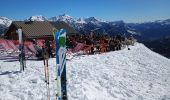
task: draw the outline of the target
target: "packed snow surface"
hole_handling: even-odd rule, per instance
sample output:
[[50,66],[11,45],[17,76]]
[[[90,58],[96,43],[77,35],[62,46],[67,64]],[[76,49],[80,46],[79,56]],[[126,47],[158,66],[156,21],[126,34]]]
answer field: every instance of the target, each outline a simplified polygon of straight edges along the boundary
[[[170,60],[158,54],[151,51],[142,44],[137,43],[135,46],[130,47],[131,50],[123,49],[123,50],[105,53],[92,55],[76,55],[71,59],[67,61],[67,82],[68,96],[68,100],[170,100]],[[20,66],[18,61],[11,62],[8,60],[0,60],[0,100],[47,100],[47,92],[46,85],[44,81],[44,74],[43,61],[27,61],[27,67],[25,71],[21,73],[19,70]],[[55,100],[56,88],[56,69],[55,58],[49,60],[50,84],[50,94],[51,100]]]

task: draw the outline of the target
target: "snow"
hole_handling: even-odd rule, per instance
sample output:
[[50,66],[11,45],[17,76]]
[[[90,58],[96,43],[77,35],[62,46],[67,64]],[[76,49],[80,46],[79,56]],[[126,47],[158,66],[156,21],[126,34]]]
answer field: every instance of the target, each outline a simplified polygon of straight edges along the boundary
[[170,19],[166,19],[168,20],[164,20],[162,25],[170,25]]
[[[134,46],[129,47],[131,50],[124,49],[119,51],[110,52],[101,54],[89,55],[78,55],[67,61],[67,77],[68,83],[67,87],[68,91],[68,99],[71,100],[170,100],[170,60],[158,54],[153,52],[144,46],[143,44],[138,43]],[[46,100],[46,85],[44,81],[44,74],[43,61],[27,61],[27,68],[23,73],[19,72],[19,62],[10,62],[7,60],[0,60],[0,100]],[[50,90],[51,100],[55,100],[56,86],[56,77],[55,68],[56,70],[55,58],[49,59],[50,85]]]
[[5,31],[11,24],[12,22],[13,21],[5,17],[0,17],[0,34],[4,33],[4,29]]
[[36,21],[47,21],[47,18],[41,15],[36,15],[38,16],[32,16],[29,18],[27,18],[27,20]]
[[75,22],[75,19],[70,16],[66,14],[61,15],[57,16],[50,18],[49,17],[49,21],[63,21],[67,23],[71,23]]
[[5,25],[7,27],[9,27],[11,24],[12,22],[13,21],[5,17],[0,17],[0,24]]
[[81,24],[86,24],[86,20],[85,22],[84,18],[80,18],[75,22]]
[[95,22],[93,23],[98,22],[98,19],[94,17],[88,17],[90,18],[86,18],[85,20],[87,23],[91,22],[91,23]]
[[136,34],[134,35],[138,34],[136,32],[131,30],[128,30],[126,31],[132,34]]

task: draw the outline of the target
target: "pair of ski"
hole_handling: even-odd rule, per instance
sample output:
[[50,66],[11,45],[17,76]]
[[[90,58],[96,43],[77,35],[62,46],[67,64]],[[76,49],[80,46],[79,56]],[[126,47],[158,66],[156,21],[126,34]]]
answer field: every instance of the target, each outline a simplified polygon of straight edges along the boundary
[[24,42],[22,29],[21,26],[17,31],[19,39],[19,57],[20,67],[20,71],[24,71],[24,69],[26,66],[25,52],[24,48],[24,44],[23,40]]
[[[57,76],[56,81],[57,79],[57,91],[56,95],[58,100],[67,100],[67,88],[66,90],[67,85],[66,80],[67,82],[66,77],[66,31],[63,29],[61,29],[61,30],[55,33],[55,37],[53,38],[55,38],[56,50],[56,63],[57,67],[56,65]],[[45,56],[47,53],[48,52],[44,52],[44,67],[45,76],[45,80],[47,87],[47,100],[50,100],[49,82],[49,78],[48,65],[48,60],[47,56]]]
[[20,67],[20,71],[24,71],[24,70],[26,66],[26,61],[25,56],[24,45],[20,44],[19,49],[20,50],[19,57]]
[[59,31],[55,33],[55,37],[53,38],[55,38],[56,52],[56,63],[57,79],[56,77],[57,81],[57,92],[56,97],[57,95],[58,100],[67,100],[67,86],[66,71],[66,30],[62,29],[59,30]]

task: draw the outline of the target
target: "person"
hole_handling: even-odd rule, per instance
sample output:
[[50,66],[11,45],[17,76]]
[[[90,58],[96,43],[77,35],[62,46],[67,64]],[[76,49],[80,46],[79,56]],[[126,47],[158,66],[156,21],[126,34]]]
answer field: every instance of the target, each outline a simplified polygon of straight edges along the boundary
[[114,47],[114,42],[112,38],[109,42],[109,51],[114,51],[115,50]]
[[94,44],[92,44],[91,47],[91,54],[94,54]]
[[36,57],[39,57],[37,58],[42,59],[42,48],[38,46],[36,40],[35,39],[31,42],[33,42],[33,45],[36,51]]
[[45,42],[45,46],[49,55],[49,57],[53,57],[53,55],[51,49],[52,49],[50,45],[50,41],[46,39]]
[[42,50],[42,54],[43,60],[50,58],[49,57],[48,49],[44,41],[43,40]]

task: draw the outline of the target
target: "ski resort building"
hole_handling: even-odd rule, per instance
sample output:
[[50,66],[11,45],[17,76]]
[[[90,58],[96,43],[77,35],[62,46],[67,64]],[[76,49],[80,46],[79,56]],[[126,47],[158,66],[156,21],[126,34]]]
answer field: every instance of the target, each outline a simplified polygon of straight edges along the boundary
[[67,30],[67,34],[77,34],[78,32],[74,30],[74,29],[64,22],[56,22],[40,21],[13,21],[6,33],[4,35],[6,39],[14,40],[18,40],[18,35],[16,30],[19,28],[22,28],[23,34],[25,35],[23,35],[25,39],[25,40],[40,39],[46,39],[53,40],[53,32],[58,30],[62,28],[66,29]]

